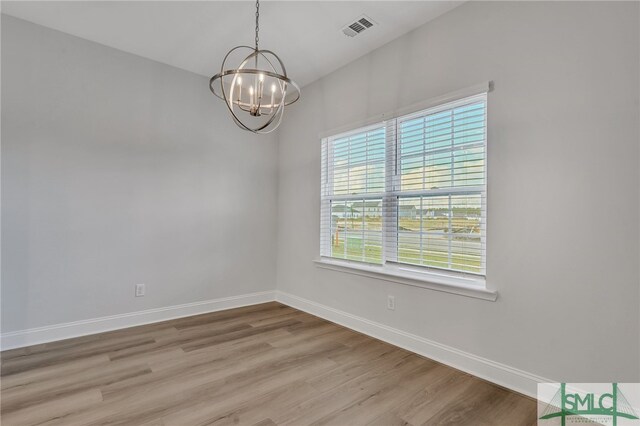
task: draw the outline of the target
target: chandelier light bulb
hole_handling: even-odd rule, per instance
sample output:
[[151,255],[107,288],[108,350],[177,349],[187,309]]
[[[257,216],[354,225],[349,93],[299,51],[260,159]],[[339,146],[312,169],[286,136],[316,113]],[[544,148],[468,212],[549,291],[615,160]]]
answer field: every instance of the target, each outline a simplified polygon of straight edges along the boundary
[[272,84],[271,87],[271,99],[269,107],[270,108],[269,113],[272,113],[275,106],[274,97],[275,99],[275,92],[276,88],[275,84]]

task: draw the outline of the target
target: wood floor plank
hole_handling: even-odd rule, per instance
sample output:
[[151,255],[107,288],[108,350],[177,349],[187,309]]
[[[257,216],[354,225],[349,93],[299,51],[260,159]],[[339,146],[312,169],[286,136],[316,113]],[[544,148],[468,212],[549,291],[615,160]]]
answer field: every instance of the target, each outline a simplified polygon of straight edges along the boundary
[[96,388],[60,398],[54,398],[42,403],[35,405],[16,411],[6,413],[2,412],[1,419],[3,425],[17,426],[26,425],[36,425],[44,422],[50,419],[61,418],[81,408],[92,407],[100,403],[102,399],[100,392]]
[[266,313],[270,315],[274,315],[283,312],[291,312],[293,308],[273,302],[249,306],[228,310],[221,311],[173,320],[172,322],[176,328],[181,329],[204,324],[214,324],[226,321],[237,322],[246,322],[245,318],[250,318],[255,314],[262,314]]
[[42,403],[49,400],[87,391],[135,377],[152,373],[147,365],[126,366],[109,366],[87,372],[85,371],[59,378],[36,382],[4,394],[0,405],[2,413],[8,413]]
[[300,404],[305,400],[318,393],[315,389],[303,380],[297,380],[275,389],[270,392],[264,393],[256,398],[250,399],[227,410],[224,415],[227,418],[232,418],[236,420],[241,424],[250,424],[259,423],[261,419],[275,417],[281,412],[287,411]]
[[459,397],[453,400],[425,422],[424,425],[487,425],[485,414],[487,409],[492,409],[493,403],[496,399],[504,398],[507,391],[499,387],[488,383],[476,378],[469,378],[473,382],[471,386],[464,391]]
[[[200,376],[174,381],[172,387],[159,387],[142,395],[138,395],[135,400],[129,394],[124,398],[120,395],[108,402],[112,403],[116,402],[119,412],[108,416],[110,424],[121,424],[134,423],[163,418],[170,424],[179,424],[171,419],[177,412],[181,418],[188,418],[195,415],[200,416],[206,407],[215,411],[224,411],[224,407],[235,404],[244,398],[249,398],[258,393],[267,392],[289,380],[288,374],[305,377],[333,368],[335,364],[323,355],[333,349],[323,349],[323,353],[309,354],[286,358],[275,357],[272,362],[258,364],[249,369],[238,368],[233,374],[218,378]],[[186,424],[192,424],[187,419]]]
[[425,368],[428,364],[423,364],[417,357],[408,354],[390,368],[383,370],[370,370],[365,374],[316,396],[306,401],[295,409],[296,414],[284,413],[273,419],[279,424],[289,425],[323,423],[327,419],[340,413],[352,405],[361,403],[378,391],[382,385],[396,385],[405,374],[416,372],[420,368]]
[[245,337],[253,336],[276,329],[287,327],[291,325],[302,324],[298,321],[294,320],[286,320],[267,325],[258,327],[251,327],[247,329],[216,335],[211,337],[198,339],[184,343],[180,346],[187,352],[203,348],[208,346],[212,346]]
[[46,380],[50,378],[59,378],[78,371],[88,371],[99,367],[108,364],[110,361],[108,354],[104,353],[63,364],[37,366],[32,368],[15,374],[2,376],[0,379],[0,389],[4,392],[13,388],[25,386],[31,383]]
[[[281,389],[292,386],[297,376],[303,379],[332,369],[336,364],[321,355],[307,356],[286,362],[288,372],[293,374],[282,374],[277,371],[266,370],[249,372],[248,374],[238,374],[234,379],[234,383],[230,388],[233,392],[224,392],[214,383],[205,386],[200,390],[194,393],[188,402],[188,406],[166,416],[166,421],[170,424],[185,420],[189,424],[226,424],[230,419],[239,420],[243,407],[251,406],[260,395],[266,395]],[[209,396],[204,398],[199,396],[203,394]],[[195,406],[190,405],[197,401]]]
[[165,425],[169,426],[222,425],[272,426],[277,425],[447,425],[535,425],[536,401],[457,370],[281,304],[272,302],[62,341],[2,352],[0,419],[3,425]]
[[425,383],[425,379],[433,369],[437,368],[437,363],[425,363],[417,356],[411,355],[409,360],[415,362],[415,368],[400,369],[394,369],[394,379],[390,380],[384,379],[383,383],[378,383],[370,387],[368,392],[361,398],[353,401],[340,412],[329,413],[315,424],[326,425],[348,423],[349,419],[356,418],[363,423],[368,424],[391,413],[395,413],[400,420],[400,416],[396,409],[404,400],[407,394],[418,392]]
[[[263,350],[271,349],[274,347],[268,342],[288,334],[285,330],[273,330],[257,336],[251,336],[227,342],[214,346],[209,346],[188,352],[183,351],[184,355],[177,359],[157,360],[152,360],[148,363],[154,372],[158,372],[169,369],[195,367],[199,365],[210,363],[217,363],[225,359],[229,360],[233,363],[238,363],[241,358],[258,354]],[[211,367],[217,368],[217,364],[211,364]]]
[[452,401],[456,401],[467,389],[473,385],[473,381],[469,380],[469,376],[463,373],[455,374],[451,374],[451,369],[443,365],[439,365],[439,367],[431,371],[427,382],[421,390],[412,394],[400,405],[398,410],[401,418],[411,424],[417,425],[421,425],[425,423],[439,411],[451,405]]
[[82,352],[89,349],[96,349],[114,347],[121,343],[148,338],[155,338],[163,335],[172,334],[177,332],[176,328],[167,323],[158,323],[142,326],[144,327],[134,327],[92,335],[58,341],[10,350],[2,352],[2,359],[3,363],[7,363],[13,360],[26,357],[33,359],[36,354],[45,354],[45,357],[50,357],[55,354],[74,351],[75,352]]
[[100,344],[86,348],[66,350],[54,350],[50,353],[46,352],[40,352],[34,355],[15,358],[2,362],[1,376],[14,374],[36,368],[72,362],[97,355],[124,349],[129,348],[133,348],[142,345],[148,345],[156,341],[150,337],[142,337],[135,339],[130,339],[124,342],[120,342],[116,343],[111,346],[105,346],[104,342]]
[[145,376],[139,377],[102,387],[101,391],[105,400],[121,400],[135,398],[138,393],[145,392],[149,395],[169,393],[185,392],[194,387],[230,377],[236,372],[244,371],[254,365],[278,358],[273,349],[268,344],[265,348],[250,353],[238,354],[233,358],[227,358],[215,360],[206,360],[201,363],[182,365],[176,368],[171,368]]

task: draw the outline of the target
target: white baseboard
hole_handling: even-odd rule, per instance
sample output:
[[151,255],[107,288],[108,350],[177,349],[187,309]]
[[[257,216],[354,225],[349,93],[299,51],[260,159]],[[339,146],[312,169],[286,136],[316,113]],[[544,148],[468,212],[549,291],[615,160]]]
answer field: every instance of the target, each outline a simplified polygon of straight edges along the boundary
[[79,321],[4,333],[0,335],[0,350],[5,350],[93,334],[163,321],[178,318],[268,302],[275,300],[275,291],[261,292],[171,306]]
[[450,366],[517,392],[536,398],[537,388],[538,383],[554,381],[469,353],[403,331],[305,299],[280,291],[276,291],[276,300],[282,303],[389,343]]

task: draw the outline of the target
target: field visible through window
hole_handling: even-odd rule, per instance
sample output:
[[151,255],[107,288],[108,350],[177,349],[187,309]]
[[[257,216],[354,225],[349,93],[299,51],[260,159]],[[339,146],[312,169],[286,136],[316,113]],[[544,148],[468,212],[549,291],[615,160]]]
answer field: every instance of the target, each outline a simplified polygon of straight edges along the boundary
[[[481,225],[479,208],[474,211],[454,212],[452,217],[399,218],[397,235],[398,241],[397,261],[403,263],[470,272],[480,273],[482,253],[480,227]],[[331,238],[331,251],[332,257],[377,264],[381,264],[383,260],[382,235],[382,220],[381,216],[347,217],[334,217]]]

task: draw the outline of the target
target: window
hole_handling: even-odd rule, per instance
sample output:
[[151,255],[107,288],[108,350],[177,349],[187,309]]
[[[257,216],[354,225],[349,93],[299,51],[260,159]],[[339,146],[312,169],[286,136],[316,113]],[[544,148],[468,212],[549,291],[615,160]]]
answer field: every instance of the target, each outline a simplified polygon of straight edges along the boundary
[[404,265],[410,268],[444,270],[452,273],[485,275],[486,193],[486,93],[477,95],[323,139],[322,148],[321,256],[380,265]]
[[371,263],[382,263],[383,235],[382,205],[385,192],[386,144],[385,125],[381,124],[331,139],[323,144],[323,162],[325,166],[323,180],[323,193],[327,192],[328,197],[324,199],[323,218],[323,245],[327,250],[322,253],[332,257]]

